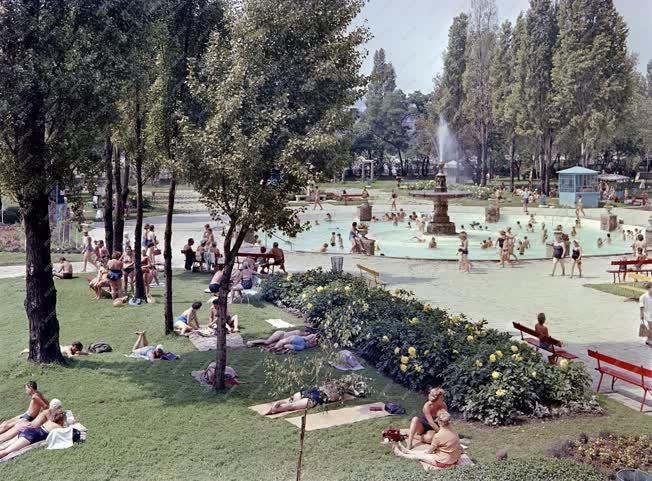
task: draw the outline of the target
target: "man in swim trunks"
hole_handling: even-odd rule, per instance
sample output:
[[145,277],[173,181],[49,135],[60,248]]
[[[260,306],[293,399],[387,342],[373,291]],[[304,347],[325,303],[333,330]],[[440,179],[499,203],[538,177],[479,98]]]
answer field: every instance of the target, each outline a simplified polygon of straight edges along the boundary
[[30,397],[30,402],[27,411],[21,415],[15,417],[0,424],[0,434],[4,433],[21,421],[31,422],[38,416],[42,409],[46,409],[48,407],[48,403],[42,395],[37,389],[37,383],[34,381],[29,381],[24,386],[26,394]]
[[13,436],[7,440],[8,442],[3,449],[0,449],[0,459],[27,446],[46,440],[50,432],[54,429],[62,428],[66,426],[66,417],[62,407],[61,401],[54,399],[50,403],[49,408],[38,416],[36,419],[27,425],[19,428]]
[[66,257],[59,257],[60,267],[56,273],[52,273],[54,277],[62,279],[72,279],[73,275],[73,268],[71,263],[64,258]]

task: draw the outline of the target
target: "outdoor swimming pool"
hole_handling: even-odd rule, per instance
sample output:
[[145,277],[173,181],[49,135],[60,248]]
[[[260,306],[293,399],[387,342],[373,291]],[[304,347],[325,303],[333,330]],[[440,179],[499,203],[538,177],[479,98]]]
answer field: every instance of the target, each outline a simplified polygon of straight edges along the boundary
[[[531,247],[525,252],[524,259],[538,259],[546,257],[546,248],[542,240],[542,227],[544,223],[548,231],[547,244],[554,241],[553,231],[557,225],[562,225],[564,233],[569,234],[576,219],[566,216],[536,215],[533,234],[526,232],[529,215],[501,215],[500,222],[493,224],[484,224],[484,212],[473,213],[452,211],[450,216],[452,221],[456,223],[457,231],[465,230],[469,238],[469,258],[477,260],[494,260],[498,258],[497,248],[481,249],[480,245],[481,241],[490,238],[495,242],[501,230],[506,230],[509,226],[518,240],[527,237],[530,241]],[[369,227],[368,238],[376,240],[376,254],[390,257],[436,259],[456,259],[460,241],[457,236],[435,236],[437,243],[437,249],[428,249],[428,243],[432,236],[425,234],[426,242],[417,242],[413,237],[419,233],[414,225],[410,228],[407,220],[396,225],[383,221],[367,223]],[[348,239],[351,223],[358,220],[350,216],[349,218],[335,218],[332,222],[320,221],[319,225],[314,225],[307,231],[280,246],[287,250],[296,251],[319,252],[319,248],[325,243],[329,243],[327,254],[349,253],[351,246]],[[611,235],[612,241],[601,248],[597,248],[597,238],[605,239],[607,233],[600,230],[600,223],[596,220],[582,219],[582,224],[575,238],[579,241],[585,255],[610,255],[631,253],[632,240],[623,240],[621,231],[613,231]],[[344,242],[344,249],[329,246],[332,232],[341,234]],[[471,228],[471,222],[481,222],[481,228]],[[633,231],[635,227],[625,225],[624,230],[629,229]],[[518,228],[517,221],[521,223],[522,229]]]

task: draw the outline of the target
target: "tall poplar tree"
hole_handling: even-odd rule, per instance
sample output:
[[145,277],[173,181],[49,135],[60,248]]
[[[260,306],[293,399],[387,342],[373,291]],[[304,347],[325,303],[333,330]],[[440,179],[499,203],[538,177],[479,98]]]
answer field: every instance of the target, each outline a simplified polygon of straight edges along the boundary
[[490,76],[491,59],[496,40],[497,22],[497,12],[494,0],[472,0],[471,5],[466,53],[466,66],[463,77],[464,96],[463,107],[463,112],[466,124],[477,146],[477,160],[480,185],[486,185],[490,140],[494,125]]
[[612,0],[561,0],[559,4],[558,20],[559,28],[559,46],[554,53],[552,74],[554,93],[554,110],[558,124],[569,131],[569,138],[578,139],[581,165],[588,166],[593,159],[599,143],[612,135],[614,126],[625,108],[632,89],[631,68],[627,52],[627,27],[622,17],[616,10]]
[[438,112],[442,115],[453,131],[459,135],[462,131],[464,122],[463,118],[462,107],[464,100],[463,78],[466,67],[466,59],[468,16],[462,13],[454,18],[448,34],[448,42],[443,61],[443,71],[438,88],[437,105],[433,110]]

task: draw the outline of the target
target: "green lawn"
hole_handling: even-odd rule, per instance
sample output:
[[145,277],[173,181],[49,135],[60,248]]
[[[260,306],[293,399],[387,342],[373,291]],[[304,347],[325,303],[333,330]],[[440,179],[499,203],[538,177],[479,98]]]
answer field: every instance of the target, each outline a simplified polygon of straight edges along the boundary
[[[69,367],[45,367],[29,364],[18,355],[27,344],[27,326],[23,310],[24,281],[20,279],[0,280],[0,290],[3,294],[0,346],[0,419],[19,414],[27,407],[22,386],[26,380],[36,379],[47,397],[59,397],[89,430],[88,441],[65,451],[37,451],[0,466],[0,474],[6,480],[25,481],[34,479],[99,480],[288,480],[293,478],[299,430],[282,419],[264,419],[246,407],[269,400],[261,361],[268,355],[252,349],[229,350],[229,362],[244,380],[253,382],[218,395],[191,381],[189,371],[205,367],[214,354],[196,352],[187,339],[162,336],[162,289],[153,289],[156,305],[112,308],[109,301],[94,302],[83,280],[57,281],[58,311],[63,343],[79,339],[85,343],[104,340],[114,347],[113,353],[77,359]],[[387,426],[407,426],[407,417],[369,421],[307,434],[304,461],[304,479],[309,481],[342,479],[379,480],[392,472],[421,473],[418,464],[395,458],[380,442],[380,432]],[[624,433],[652,432],[652,419],[611,401],[604,401],[609,416],[531,422],[525,425],[494,429],[458,421],[457,428],[471,440],[469,453],[477,462],[489,462],[499,449],[507,449],[510,459],[544,454],[557,439],[609,430]],[[293,321],[287,313],[267,304],[233,305],[230,312],[240,314],[245,340],[273,331],[263,319],[280,318]],[[151,343],[163,342],[167,348],[183,357],[177,362],[147,363],[122,356],[130,351],[136,330],[146,330]],[[389,400],[402,403],[410,413],[416,413],[424,397],[404,389],[367,368],[375,391],[370,400]],[[175,311],[180,312],[195,300],[205,300],[208,296],[202,292],[208,279],[205,275],[177,273],[175,277]],[[206,319],[208,312],[204,305],[199,318]]]
[[643,289],[639,285],[635,286],[641,290],[628,289],[627,287],[634,286],[634,283],[605,283],[603,284],[587,284],[584,286],[603,292],[627,298],[637,298],[643,293]]

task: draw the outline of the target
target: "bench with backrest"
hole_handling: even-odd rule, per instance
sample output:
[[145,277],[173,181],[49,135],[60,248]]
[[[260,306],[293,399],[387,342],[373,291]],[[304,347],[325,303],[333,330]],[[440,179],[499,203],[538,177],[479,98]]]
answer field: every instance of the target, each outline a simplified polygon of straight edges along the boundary
[[[621,260],[611,261],[611,266],[618,266],[618,269],[611,269],[606,272],[613,274],[613,283],[615,283],[617,278],[619,282],[625,282],[627,273],[643,273],[652,274],[652,259],[647,259],[643,260]],[[650,268],[642,268],[647,265]]]
[[588,350],[588,356],[597,360],[597,367],[595,368],[600,374],[600,379],[596,391],[599,392],[604,375],[612,376],[611,390],[613,391],[615,381],[618,379],[639,387],[644,390],[644,394],[639,411],[643,412],[648,392],[652,391],[652,370],[623,361],[592,350]]
[[[519,331],[521,336],[521,339],[526,341],[530,345],[534,346],[537,350],[542,349],[551,353],[555,362],[557,358],[563,358],[569,360],[577,359],[578,357],[562,349],[562,342],[549,336],[543,336],[538,334],[535,330],[528,327],[517,322],[513,322],[513,327]],[[534,337],[525,337],[524,334]]]
[[372,285],[384,287],[388,284],[379,278],[380,274],[379,272],[362,265],[358,264],[357,263],[357,267],[360,271],[360,276],[366,279],[369,284],[370,285],[374,284]]

